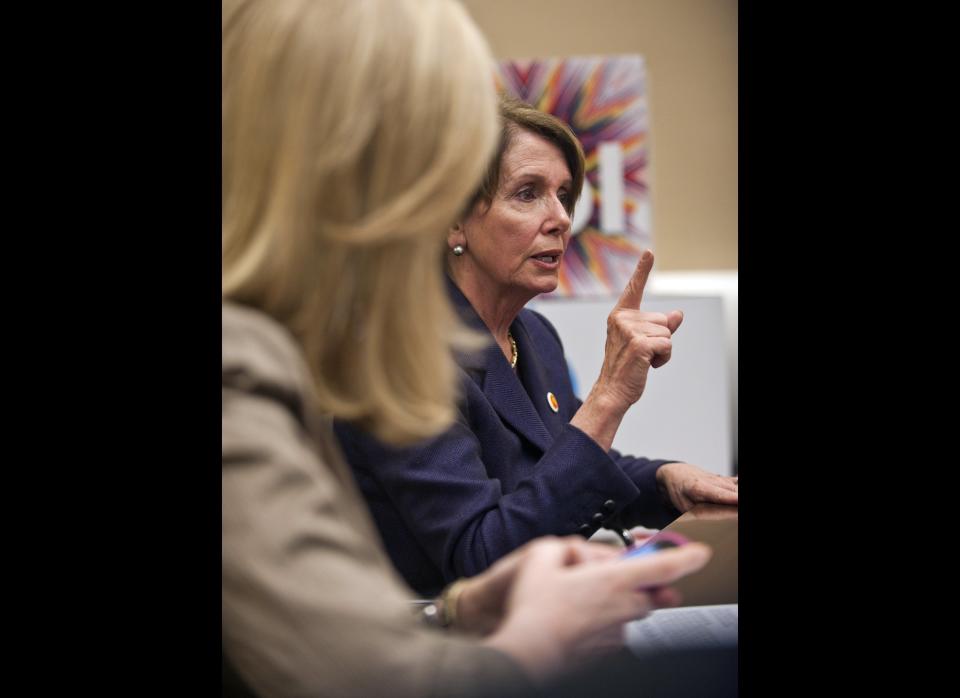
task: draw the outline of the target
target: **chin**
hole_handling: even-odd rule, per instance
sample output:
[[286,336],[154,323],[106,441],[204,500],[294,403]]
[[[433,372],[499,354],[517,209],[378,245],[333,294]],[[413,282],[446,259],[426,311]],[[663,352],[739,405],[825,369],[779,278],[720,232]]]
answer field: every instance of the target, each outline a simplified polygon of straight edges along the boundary
[[530,285],[529,290],[533,296],[554,292],[558,286],[559,282],[558,277],[555,276],[549,279],[542,279]]

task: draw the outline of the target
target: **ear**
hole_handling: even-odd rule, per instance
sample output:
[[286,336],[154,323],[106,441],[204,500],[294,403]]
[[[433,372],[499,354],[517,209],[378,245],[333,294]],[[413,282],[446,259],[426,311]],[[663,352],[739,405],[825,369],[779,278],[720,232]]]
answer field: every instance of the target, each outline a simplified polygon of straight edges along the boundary
[[447,245],[450,250],[455,246],[460,245],[466,247],[466,238],[462,222],[459,221],[448,229],[447,240]]

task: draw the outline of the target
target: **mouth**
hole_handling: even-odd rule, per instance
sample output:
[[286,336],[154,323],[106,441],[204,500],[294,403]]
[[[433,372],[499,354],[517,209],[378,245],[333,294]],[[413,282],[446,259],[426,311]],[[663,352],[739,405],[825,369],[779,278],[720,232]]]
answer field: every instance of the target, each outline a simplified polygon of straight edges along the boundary
[[562,256],[562,251],[556,250],[549,250],[533,256],[530,258],[545,265],[558,265]]

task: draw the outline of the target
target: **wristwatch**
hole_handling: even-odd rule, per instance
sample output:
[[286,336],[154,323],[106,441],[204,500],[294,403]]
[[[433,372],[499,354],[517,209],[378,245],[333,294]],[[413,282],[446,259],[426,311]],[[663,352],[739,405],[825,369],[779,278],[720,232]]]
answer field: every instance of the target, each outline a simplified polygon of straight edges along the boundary
[[439,628],[447,628],[443,623],[443,615],[440,611],[439,606],[439,600],[414,600],[410,602],[420,622],[428,626]]
[[423,623],[430,626],[441,628],[449,628],[455,625],[457,621],[457,608],[459,597],[463,590],[466,583],[465,579],[461,578],[448,585],[435,600],[413,600],[411,603]]

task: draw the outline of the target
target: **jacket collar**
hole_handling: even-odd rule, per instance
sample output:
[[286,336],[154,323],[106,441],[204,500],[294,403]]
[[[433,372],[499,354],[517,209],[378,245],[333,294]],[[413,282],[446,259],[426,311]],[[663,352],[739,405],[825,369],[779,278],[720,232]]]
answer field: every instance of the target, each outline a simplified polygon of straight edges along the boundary
[[[448,279],[450,297],[462,320],[471,327],[485,334],[489,339],[489,345],[480,352],[473,354],[461,354],[457,358],[462,368],[476,370],[480,375],[479,385],[499,416],[515,430],[544,451],[549,447],[552,437],[516,373],[512,370],[489,331],[466,297],[454,283]],[[511,326],[511,331],[521,350],[520,362],[529,362],[529,366],[517,366],[536,395],[543,383],[542,376],[543,370],[538,363],[533,344],[525,327],[522,318],[518,317]]]

